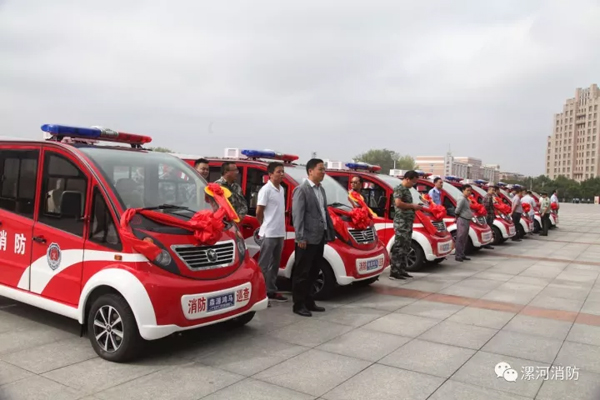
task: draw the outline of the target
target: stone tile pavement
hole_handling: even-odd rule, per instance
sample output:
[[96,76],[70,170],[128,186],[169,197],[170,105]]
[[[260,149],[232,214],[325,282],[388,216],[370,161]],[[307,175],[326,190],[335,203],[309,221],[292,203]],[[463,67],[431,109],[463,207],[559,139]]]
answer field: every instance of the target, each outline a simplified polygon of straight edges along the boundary
[[[155,399],[301,399],[350,400],[381,399],[484,400],[535,399],[600,399],[600,206],[563,204],[560,215],[560,227],[544,238],[538,236],[477,253],[470,262],[459,263],[449,260],[415,274],[415,279],[403,282],[389,281],[386,276],[369,288],[343,288],[333,300],[322,303],[328,311],[307,319],[292,314],[290,304],[277,304],[260,314],[245,328],[230,332],[219,326],[168,338],[148,345],[146,357],[131,364],[115,364],[98,359],[75,322],[0,297],[0,400],[42,399]],[[499,378],[495,367],[501,362],[510,364],[517,378],[513,383],[506,380],[501,369]]]

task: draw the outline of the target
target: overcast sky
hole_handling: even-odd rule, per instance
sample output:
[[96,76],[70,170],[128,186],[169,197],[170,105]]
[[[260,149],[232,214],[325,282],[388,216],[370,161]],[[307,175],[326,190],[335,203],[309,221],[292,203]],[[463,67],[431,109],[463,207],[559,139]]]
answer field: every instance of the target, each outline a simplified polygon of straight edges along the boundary
[[345,1],[305,0],[191,1],[114,0],[94,1],[0,0],[0,128],[4,135],[41,137],[40,124],[51,123],[84,126],[99,125],[122,131],[151,135],[155,146],[165,146],[179,152],[221,156],[225,147],[269,148],[299,155],[305,161],[314,150],[319,157],[346,161],[367,149],[386,147],[410,155],[444,155],[450,144],[454,154],[481,158],[486,163],[498,163],[505,170],[537,175],[543,173],[546,138],[551,133],[553,116],[577,88],[600,82],[600,2],[596,0],[503,0],[405,1],[393,0]]

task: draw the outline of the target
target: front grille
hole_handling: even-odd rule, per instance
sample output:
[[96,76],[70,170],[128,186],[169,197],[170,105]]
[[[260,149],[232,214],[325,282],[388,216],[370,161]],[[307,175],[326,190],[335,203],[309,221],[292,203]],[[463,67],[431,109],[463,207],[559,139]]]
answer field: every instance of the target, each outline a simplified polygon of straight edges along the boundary
[[432,221],[432,223],[436,229],[437,231],[442,232],[446,231],[446,226],[444,222],[442,221]]
[[235,256],[235,245],[233,241],[227,241],[218,243],[212,246],[177,245],[171,247],[173,250],[186,265],[189,269],[194,271],[212,269],[228,266],[233,263]]
[[359,244],[366,244],[373,243],[375,240],[375,232],[373,228],[374,227],[370,227],[364,230],[359,230],[349,229],[349,231],[354,240]]

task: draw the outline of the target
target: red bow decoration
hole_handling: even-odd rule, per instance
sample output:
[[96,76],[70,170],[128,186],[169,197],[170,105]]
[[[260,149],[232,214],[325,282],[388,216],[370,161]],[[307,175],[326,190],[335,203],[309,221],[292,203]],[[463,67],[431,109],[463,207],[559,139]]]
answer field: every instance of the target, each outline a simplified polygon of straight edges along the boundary
[[343,211],[329,206],[329,210],[335,231],[341,236],[343,240],[348,241],[350,240],[350,235],[346,228],[345,230],[345,225],[343,221],[337,211]]
[[558,210],[558,204],[556,203],[551,203],[551,210],[555,210],[554,211]]
[[526,203],[522,203],[522,206],[524,213],[529,213],[531,209],[531,208],[530,204]]
[[504,203],[494,203],[494,205],[495,209],[501,213],[508,215],[511,213],[511,207]]
[[470,196],[469,199],[470,203],[470,207],[476,217],[482,217],[487,216],[487,211],[485,207],[481,204],[477,202],[473,196]]
[[368,210],[369,214],[373,217],[377,217],[377,214],[373,211],[368,206],[364,200],[363,196],[359,193],[353,190],[352,190],[350,191],[349,192],[349,200],[356,205],[357,205],[361,208]]
[[[368,228],[371,224],[372,218],[368,211],[363,208],[353,208],[351,212],[346,211],[338,208],[333,207],[329,207],[330,214],[335,228],[334,214],[338,219],[340,215],[341,216],[348,216],[351,220],[351,224],[353,229],[363,230]],[[346,231],[343,226],[343,222],[340,218],[338,225],[342,231]],[[337,230],[340,234],[342,233],[336,227],[336,232]]]
[[432,199],[429,195],[426,194],[422,196],[423,200],[427,202],[428,204],[428,210],[436,221],[440,221],[447,216],[447,213],[446,208],[440,205],[434,203]]
[[220,239],[224,226],[223,218],[231,220],[239,219],[229,202],[225,197],[226,192],[217,184],[211,183],[205,188],[205,192],[213,197],[216,202],[220,206],[218,210],[214,212],[210,210],[203,210],[196,213],[188,222],[170,215],[151,210],[145,210],[140,208],[132,209],[127,209],[123,215],[120,222],[120,234],[130,242],[134,250],[143,255],[150,260],[155,260],[162,250],[151,241],[141,240],[134,235],[130,226],[130,222],[137,213],[160,224],[176,227],[188,230],[193,232],[193,236],[200,245],[213,245]]

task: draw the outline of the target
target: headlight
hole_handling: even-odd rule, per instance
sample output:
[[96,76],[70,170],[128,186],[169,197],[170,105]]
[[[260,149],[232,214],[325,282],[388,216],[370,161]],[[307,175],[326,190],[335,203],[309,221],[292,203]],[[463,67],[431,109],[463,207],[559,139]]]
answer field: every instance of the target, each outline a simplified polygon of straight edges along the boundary
[[472,217],[472,222],[476,224],[478,224],[478,221],[476,217]]
[[168,251],[163,249],[159,254],[154,261],[155,261],[156,264],[163,266],[168,266],[172,261],[171,255],[170,255]]

